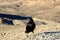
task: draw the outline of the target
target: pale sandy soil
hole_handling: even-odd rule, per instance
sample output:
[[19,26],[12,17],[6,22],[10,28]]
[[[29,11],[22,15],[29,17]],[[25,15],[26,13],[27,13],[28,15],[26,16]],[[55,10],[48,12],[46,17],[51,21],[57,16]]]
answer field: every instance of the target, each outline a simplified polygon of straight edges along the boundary
[[[14,25],[14,26],[13,25],[5,25],[5,24],[2,24],[0,25],[0,40],[28,40],[29,39],[29,40],[33,40],[34,39],[34,40],[38,40],[36,39],[38,37],[39,40],[40,40],[40,38],[44,35],[47,36],[44,34],[44,32],[59,32],[59,33],[57,33],[58,34],[60,33],[60,23],[57,23],[57,22],[52,22],[52,21],[39,20],[39,19],[36,19],[34,18],[34,21],[36,23],[36,27],[34,31],[34,35],[32,33],[29,33],[29,37],[27,37],[27,34],[25,32],[26,29],[25,28],[26,28],[26,24],[23,22],[17,21],[20,22],[21,24],[18,25]],[[47,33],[48,37],[50,37],[50,34],[49,33]],[[41,23],[44,22],[46,23],[45,25]],[[51,35],[54,35],[53,33]],[[39,34],[40,36],[37,35]],[[33,36],[35,35],[36,37]],[[33,38],[33,39],[30,39]],[[41,38],[44,39],[44,38]],[[46,38],[49,39],[49,38]],[[49,34],[49,35],[48,34]],[[53,36],[52,36],[53,37]],[[59,37],[58,37],[59,38]],[[52,39],[53,39],[53,38]]]
[[[46,40],[51,40],[58,38],[57,39],[59,40],[60,38],[60,4],[60,0],[0,0],[0,13],[6,14],[10,14],[24,16],[31,16],[34,20],[36,24],[36,29],[35,27],[34,33],[36,33],[34,35],[30,33],[28,39],[26,36],[27,34],[25,32],[26,28],[25,30],[26,26],[26,23],[23,21],[18,21],[20,20],[13,22],[15,25],[12,25],[0,24],[0,40],[45,40],[45,38],[46,38],[48,38]],[[46,32],[59,32],[59,33],[54,33],[50,34],[48,33],[47,35],[43,33]],[[46,25],[42,24],[42,22],[46,23]],[[44,36],[46,37],[44,38],[42,38]],[[18,24],[20,25],[17,25]],[[35,35],[35,38],[34,36]],[[48,36],[49,37],[47,37],[47,36]]]
[[[7,13],[5,14],[9,13],[7,14],[13,14],[27,16],[25,15],[30,16],[36,18],[47,20],[50,20],[60,22],[60,0],[34,0],[36,1],[32,0],[11,0],[13,1],[9,0],[8,1],[6,0],[1,1],[3,0],[1,0],[0,3],[0,13]],[[6,2],[6,3],[5,4],[5,2]]]

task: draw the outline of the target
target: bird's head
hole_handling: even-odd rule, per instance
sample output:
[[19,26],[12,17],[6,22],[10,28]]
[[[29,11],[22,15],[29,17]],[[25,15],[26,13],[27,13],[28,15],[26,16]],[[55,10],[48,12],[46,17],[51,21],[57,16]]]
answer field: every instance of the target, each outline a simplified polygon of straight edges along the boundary
[[28,22],[33,22],[33,21],[32,17],[28,17]]

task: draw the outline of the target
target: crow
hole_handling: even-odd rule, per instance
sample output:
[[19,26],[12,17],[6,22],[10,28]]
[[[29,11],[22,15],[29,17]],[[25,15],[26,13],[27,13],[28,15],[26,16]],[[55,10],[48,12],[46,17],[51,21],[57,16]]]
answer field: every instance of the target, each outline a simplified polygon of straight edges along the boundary
[[27,18],[29,19],[29,21],[26,26],[26,29],[25,34],[26,32],[28,37],[28,33],[32,32],[34,35],[34,30],[36,26],[36,25],[31,17]]

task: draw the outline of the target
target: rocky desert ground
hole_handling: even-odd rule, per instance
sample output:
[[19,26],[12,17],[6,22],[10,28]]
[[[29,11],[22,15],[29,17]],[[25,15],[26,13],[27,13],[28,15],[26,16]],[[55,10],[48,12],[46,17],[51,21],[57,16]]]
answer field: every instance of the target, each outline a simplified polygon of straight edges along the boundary
[[[13,24],[15,25],[2,24],[2,20],[0,17],[0,40],[60,40],[60,0],[0,0],[0,14],[8,14],[15,15],[24,16],[28,17],[28,16],[33,18],[34,21],[36,25],[36,27],[34,31],[34,34],[30,33],[29,34],[28,38],[26,32],[25,34],[26,27],[26,23],[27,25],[28,20],[13,20]],[[46,24],[43,24],[44,23]]]

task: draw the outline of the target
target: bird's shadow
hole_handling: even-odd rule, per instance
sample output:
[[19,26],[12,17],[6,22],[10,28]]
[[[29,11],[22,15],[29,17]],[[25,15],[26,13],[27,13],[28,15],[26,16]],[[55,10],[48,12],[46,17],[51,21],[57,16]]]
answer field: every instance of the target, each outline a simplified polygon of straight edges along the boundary
[[[28,17],[24,16],[15,15],[7,14],[0,13],[0,18],[2,19],[2,23],[5,24],[14,25],[12,21],[17,19],[18,20],[27,20]],[[5,20],[5,18],[6,18],[6,19]],[[8,19],[10,20],[7,20]]]

